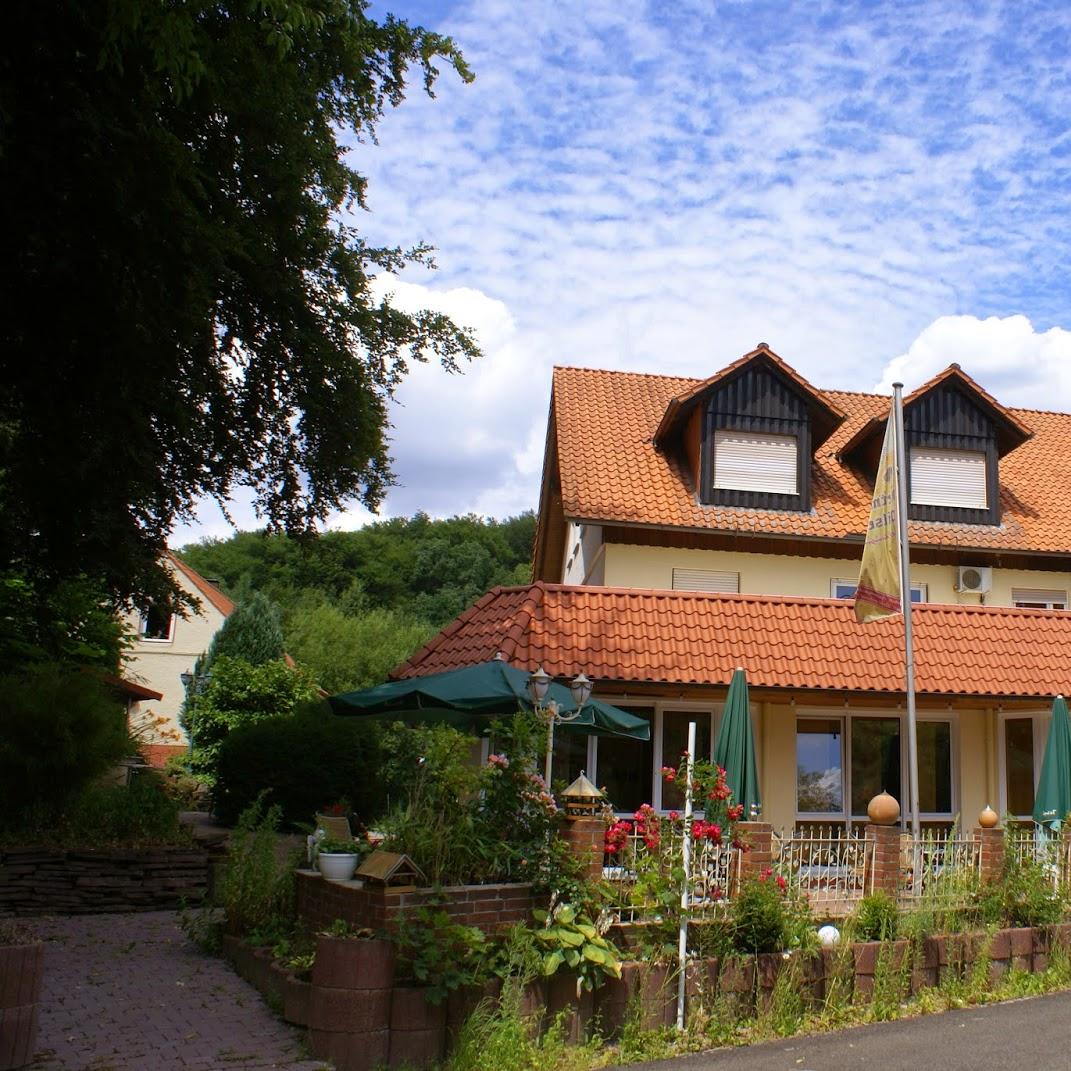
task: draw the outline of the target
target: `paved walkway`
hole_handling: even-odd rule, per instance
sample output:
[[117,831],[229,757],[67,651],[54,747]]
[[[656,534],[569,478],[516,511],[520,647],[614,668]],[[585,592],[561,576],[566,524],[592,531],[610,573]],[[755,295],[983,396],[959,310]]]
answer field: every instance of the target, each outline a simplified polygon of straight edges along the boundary
[[254,989],[237,977],[224,961],[204,955],[183,935],[174,912],[43,918],[27,921],[47,943],[44,991],[35,1071],[222,1071],[226,1069],[312,1071],[327,1066],[306,1056],[299,1031],[274,1016]]
[[632,1065],[629,1071],[920,1071],[1067,1071],[1071,1066],[1068,1025],[1071,1014],[1071,991],[1052,995],[983,1006],[812,1036],[792,1038],[750,1047],[694,1055],[672,1060]]

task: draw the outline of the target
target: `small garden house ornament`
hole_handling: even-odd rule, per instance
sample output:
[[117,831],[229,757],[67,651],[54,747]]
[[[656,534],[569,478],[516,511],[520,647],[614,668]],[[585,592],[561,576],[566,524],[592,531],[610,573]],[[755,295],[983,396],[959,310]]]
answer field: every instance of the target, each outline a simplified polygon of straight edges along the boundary
[[423,872],[408,855],[377,850],[368,856],[357,870],[356,876],[370,882],[391,886],[405,886],[426,884],[426,878]]
[[603,800],[603,794],[586,776],[583,770],[575,781],[562,792],[562,796],[566,815],[569,819],[588,818],[598,815],[601,809]]

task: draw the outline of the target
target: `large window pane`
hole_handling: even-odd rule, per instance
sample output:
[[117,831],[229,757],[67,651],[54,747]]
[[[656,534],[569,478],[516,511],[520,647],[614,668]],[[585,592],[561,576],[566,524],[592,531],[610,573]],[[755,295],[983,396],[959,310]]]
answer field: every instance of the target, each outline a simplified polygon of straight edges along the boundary
[[870,799],[885,790],[902,803],[901,780],[900,723],[899,718],[856,717],[851,720],[852,745],[851,760],[851,794],[853,815],[865,815]]
[[952,814],[952,801],[951,724],[947,722],[918,722],[917,731],[920,811],[924,813]]
[[1034,802],[1034,763],[1033,722],[1031,718],[1010,718],[1005,721],[1005,757],[1007,800],[1008,811],[1013,815],[1026,816],[1032,813]]
[[[687,747],[688,724],[692,721],[696,722],[696,758],[709,758],[711,754],[710,715],[706,712],[668,710],[663,713],[662,747],[662,765],[677,767],[680,763],[682,753]],[[684,792],[675,784],[662,784],[662,808],[682,810],[684,804]],[[704,801],[696,800],[694,804],[697,810],[704,807]]]
[[834,719],[800,719],[797,723],[797,810],[802,813],[843,813],[842,721]]
[[561,781],[566,786],[572,783],[582,771],[588,771],[587,750],[588,736],[557,725],[555,732],[552,771],[552,783],[557,784]]
[[[620,812],[633,812],[644,803],[651,803],[653,767],[653,731],[652,741],[644,742],[611,737],[599,737],[597,743],[597,783],[605,792],[614,809]],[[653,724],[653,709],[626,707],[629,712]]]

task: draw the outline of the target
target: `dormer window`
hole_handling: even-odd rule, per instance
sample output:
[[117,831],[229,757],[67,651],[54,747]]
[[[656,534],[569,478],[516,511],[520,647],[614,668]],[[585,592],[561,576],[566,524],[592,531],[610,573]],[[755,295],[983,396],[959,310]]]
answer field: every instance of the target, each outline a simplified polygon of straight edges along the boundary
[[713,486],[716,490],[748,491],[795,496],[799,494],[798,441],[797,436],[750,433],[718,429],[714,435]]
[[916,446],[910,450],[910,473],[911,505],[917,505],[976,510],[988,510],[988,501],[986,471],[987,452]]

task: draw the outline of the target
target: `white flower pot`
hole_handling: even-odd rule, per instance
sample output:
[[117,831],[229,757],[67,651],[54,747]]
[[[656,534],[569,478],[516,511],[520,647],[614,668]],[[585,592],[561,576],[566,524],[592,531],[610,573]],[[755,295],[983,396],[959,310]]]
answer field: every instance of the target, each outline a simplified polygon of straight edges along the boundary
[[359,856],[355,853],[331,853],[322,851],[317,854],[317,865],[324,878],[328,880],[350,880],[356,870]]

